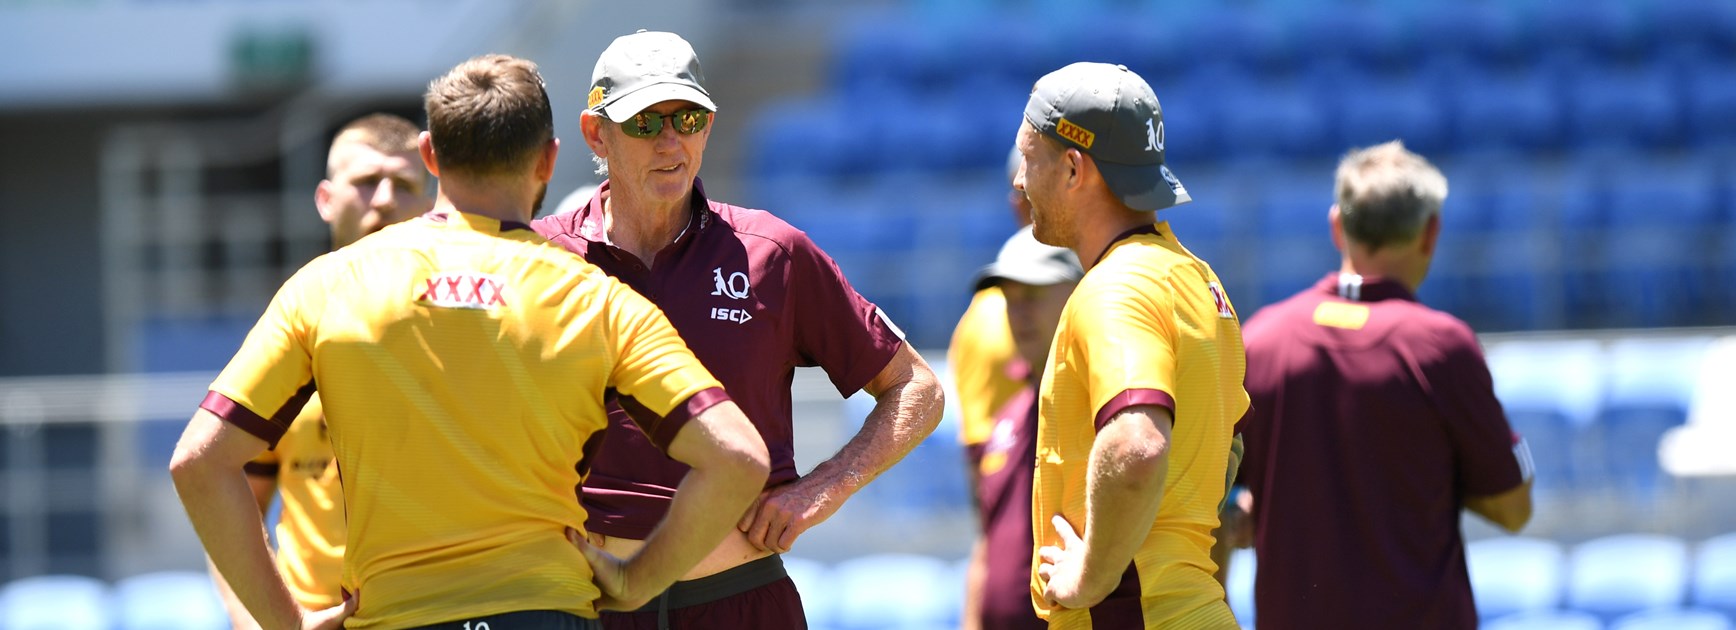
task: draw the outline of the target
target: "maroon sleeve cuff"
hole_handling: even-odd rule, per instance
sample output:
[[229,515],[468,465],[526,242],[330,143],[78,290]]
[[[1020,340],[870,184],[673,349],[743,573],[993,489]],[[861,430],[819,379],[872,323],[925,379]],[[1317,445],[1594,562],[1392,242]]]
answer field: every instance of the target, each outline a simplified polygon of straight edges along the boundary
[[222,419],[265,441],[273,448],[286,432],[290,424],[315,391],[311,382],[289,398],[271,419],[265,418],[218,392],[209,391],[199,408],[210,412]]
[[249,462],[243,465],[243,472],[251,476],[268,477],[275,478],[280,470],[280,464],[274,463]]
[[678,405],[666,416],[659,416],[630,396],[621,396],[619,400],[622,407],[641,429],[649,440],[660,449],[666,451],[680,429],[694,417],[713,406],[731,400],[722,387],[712,387],[696,393]]
[[1154,389],[1128,389],[1113,397],[1098,410],[1094,420],[1095,429],[1100,431],[1118,414],[1129,407],[1143,405],[1155,405],[1164,407],[1170,410],[1173,418],[1175,405],[1173,398],[1169,393]]

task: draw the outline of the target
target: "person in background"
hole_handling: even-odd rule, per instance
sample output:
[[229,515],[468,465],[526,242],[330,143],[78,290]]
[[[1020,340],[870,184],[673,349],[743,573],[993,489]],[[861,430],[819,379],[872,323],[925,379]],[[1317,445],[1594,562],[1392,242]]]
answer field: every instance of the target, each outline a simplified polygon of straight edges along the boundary
[[1024,375],[1023,386],[994,413],[988,438],[967,448],[975,504],[982,528],[972,551],[963,625],[968,629],[1013,630],[1046,628],[1048,623],[1037,617],[1030,601],[1030,550],[1035,547],[1031,525],[1032,487],[1038,414],[1036,394],[1061,312],[1076,283],[1084,274],[1075,254],[1068,249],[1039,244],[1026,226],[1007,241],[995,261],[979,274],[976,288],[997,287],[1005,298],[1005,323],[1022,364],[1035,367]]
[[[276,446],[245,466],[248,482],[263,517],[276,496],[282,495],[282,510],[276,533],[276,563],[297,602],[310,609],[324,609],[343,603],[339,584],[345,541],[342,489],[318,394],[312,396]],[[327,156],[326,178],[316,186],[314,201],[320,217],[330,228],[332,249],[342,248],[393,223],[419,216],[432,208],[431,180],[417,152],[418,126],[399,116],[377,112],[348,122],[334,137]],[[258,627],[216,571],[211,572],[235,628]]]
[[1414,293],[1427,275],[1440,231],[1447,180],[1429,161],[1394,142],[1349,151],[1338,166],[1329,223],[1342,264],[1312,287],[1254,314],[1246,328],[1249,391],[1254,409],[1242,425],[1247,449],[1241,478],[1251,495],[1252,536],[1256,553],[1255,610],[1261,630],[1293,628],[1390,628],[1399,627],[1472,628],[1478,625],[1459,526],[1461,510],[1467,509],[1512,532],[1520,531],[1531,515],[1529,450],[1507,423],[1475,333],[1461,320],[1418,303]]

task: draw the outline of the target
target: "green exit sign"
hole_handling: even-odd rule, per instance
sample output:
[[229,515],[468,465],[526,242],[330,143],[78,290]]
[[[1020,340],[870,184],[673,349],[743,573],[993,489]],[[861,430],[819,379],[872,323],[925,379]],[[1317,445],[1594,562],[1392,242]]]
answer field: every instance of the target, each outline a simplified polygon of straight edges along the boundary
[[255,27],[244,27],[232,37],[229,47],[230,68],[234,84],[246,91],[276,91],[296,88],[309,82],[313,68],[314,47],[312,35],[306,28],[274,26],[269,28]]

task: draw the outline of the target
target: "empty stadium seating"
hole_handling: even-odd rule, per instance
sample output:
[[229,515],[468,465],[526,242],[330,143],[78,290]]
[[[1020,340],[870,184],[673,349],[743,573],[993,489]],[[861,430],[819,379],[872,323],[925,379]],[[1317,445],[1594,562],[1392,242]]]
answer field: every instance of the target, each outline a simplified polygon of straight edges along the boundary
[[[1453,177],[1448,216],[1484,202],[1502,206],[1500,223],[1452,225],[1435,266],[1440,272],[1424,295],[1482,330],[1729,324],[1736,300],[1736,195],[1727,194],[1736,116],[1736,8],[1714,0],[1456,3],[1277,0],[1188,4],[1069,2],[1050,5],[998,0],[923,0],[845,20],[824,92],[768,108],[759,116],[751,161],[756,180],[795,172],[829,182],[870,180],[906,169],[958,174],[997,168],[1031,82],[1043,73],[1078,60],[1120,62],[1150,78],[1164,106],[1171,162],[1181,175],[1238,171],[1235,163],[1265,158],[1268,168],[1242,184],[1301,179],[1331,182],[1330,159],[1351,147],[1399,137],[1438,162],[1482,159],[1491,151],[1509,152],[1481,182]],[[1263,227],[1283,198],[1234,195],[1212,207],[1240,227],[1204,241],[1213,265],[1249,276],[1238,304],[1249,312],[1284,295],[1307,248],[1333,259],[1328,241],[1277,238]],[[863,288],[926,313],[957,313],[964,288],[916,288],[894,279],[872,279]],[[946,331],[920,324],[911,334],[920,343],[940,344]],[[1587,157],[1617,156],[1591,174]],[[949,223],[918,220],[919,229],[948,230]],[[848,108],[848,125],[825,124]],[[878,259],[875,265],[916,265]]]
[[1469,542],[1466,546],[1467,565],[1480,616],[1487,619],[1518,613],[1553,609],[1559,605],[1565,582],[1565,562],[1561,545],[1553,541],[1522,537],[1500,537]]

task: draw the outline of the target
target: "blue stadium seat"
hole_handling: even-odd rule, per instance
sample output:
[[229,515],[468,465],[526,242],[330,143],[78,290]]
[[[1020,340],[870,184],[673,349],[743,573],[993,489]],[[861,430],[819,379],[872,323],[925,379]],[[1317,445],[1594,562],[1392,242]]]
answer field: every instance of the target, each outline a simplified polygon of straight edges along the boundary
[[0,587],[0,628],[7,630],[109,630],[115,620],[111,617],[110,592],[107,584],[95,578],[72,575],[46,575],[15,580]]
[[1736,69],[1725,63],[1719,64],[1705,63],[1691,67],[1686,83],[1684,114],[1688,127],[1687,136],[1690,142],[1698,146],[1720,146],[1736,142]]
[[919,22],[903,14],[894,12],[861,15],[842,22],[841,33],[835,34],[833,41],[840,42],[834,48],[830,75],[835,91],[853,96],[891,89],[908,89],[911,85],[927,80],[933,66],[943,55],[938,43],[927,37]]
[[1310,63],[1325,61],[1345,61],[1371,71],[1383,71],[1407,67],[1416,50],[1415,42],[1394,13],[1343,3],[1307,2],[1305,10],[1290,21],[1290,37],[1297,42],[1307,42],[1300,49]]
[[1496,619],[1481,626],[1485,630],[1603,630],[1603,625],[1598,618],[1584,612],[1569,610],[1545,610],[1519,613]]
[[1652,534],[1621,534],[1591,540],[1577,545],[1571,554],[1567,604],[1571,607],[1601,616],[1606,620],[1645,609],[1679,606],[1686,600],[1689,565],[1686,545],[1676,538]]
[[1338,145],[1345,147],[1364,146],[1401,138],[1408,148],[1426,155],[1436,154],[1448,147],[1449,126],[1440,95],[1431,92],[1428,85],[1409,79],[1389,79],[1356,83],[1343,92],[1337,108]]
[[1730,619],[1717,611],[1690,609],[1657,609],[1632,614],[1618,619],[1609,626],[1610,630],[1730,630],[1734,627]]
[[1593,151],[1570,161],[1560,188],[1560,238],[1564,247],[1575,253],[1565,287],[1567,310],[1576,317],[1568,323],[1583,327],[1684,325],[1712,323],[1715,296],[1723,292],[1711,278],[1710,264],[1716,256],[1716,208],[1714,196],[1718,180],[1705,160],[1690,159],[1636,164],[1626,152]]
[[229,627],[229,620],[209,574],[200,572],[170,571],[137,575],[120,580],[115,585],[115,608],[119,618],[119,630],[220,630]]
[[[1165,159],[1179,174],[1204,161],[1228,157],[1235,149],[1224,146],[1220,138],[1218,102],[1212,95],[1213,91],[1205,86],[1207,82],[1176,79],[1166,82],[1153,82],[1152,86],[1158,98],[1165,125]],[[1182,179],[1185,185],[1193,186],[1187,179]]]
[[1581,431],[1595,418],[1603,388],[1602,355],[1598,344],[1588,341],[1512,341],[1490,346],[1487,354],[1497,394],[1514,429],[1526,438],[1532,451],[1536,468],[1535,489],[1541,499],[1552,498],[1565,491],[1573,489],[1584,472],[1575,468]]
[[1299,56],[1278,18],[1270,13],[1230,4],[1221,4],[1196,13],[1184,26],[1181,35],[1187,43],[1185,50],[1191,51],[1189,58],[1198,62],[1229,62],[1246,71],[1272,74],[1288,71]]
[[1715,196],[1719,183],[1713,168],[1704,160],[1688,159],[1668,162],[1657,161],[1616,169],[1607,189],[1603,224],[1609,228],[1601,248],[1609,268],[1599,282],[1619,295],[1606,301],[1608,307],[1630,311],[1624,316],[1646,327],[1724,324],[1717,315],[1718,297],[1725,293],[1712,278],[1721,226]]
[[1568,139],[1574,146],[1611,146],[1622,148],[1675,146],[1683,140],[1682,111],[1677,92],[1667,75],[1644,68],[1633,70],[1618,70],[1599,68],[1576,74],[1567,88],[1568,120]]
[[1708,338],[1656,340],[1637,338],[1612,342],[1608,354],[1607,394],[1595,428],[1610,479],[1640,499],[1651,498],[1664,478],[1658,461],[1658,444],[1666,430],[1685,423],[1701,361],[1710,343]]
[[1169,222],[1178,240],[1194,254],[1213,266],[1222,279],[1231,265],[1229,248],[1234,241],[1232,224],[1236,220],[1235,211],[1224,191],[1226,185],[1221,178],[1207,175],[1204,168],[1187,175],[1177,173],[1195,201],[1162,211],[1157,216],[1158,220]]
[[1455,3],[1426,3],[1415,13],[1414,20],[1419,48],[1427,54],[1437,57],[1453,56],[1464,58],[1493,69],[1515,60],[1523,49],[1521,24],[1515,11],[1506,2],[1459,2]]
[[1318,156],[1334,152],[1328,137],[1328,119],[1312,94],[1301,85],[1293,82],[1274,82],[1249,85],[1224,84],[1218,113],[1220,150],[1225,153],[1232,152],[1239,157],[1279,156],[1283,157]]
[[1522,537],[1500,537],[1473,541],[1466,544],[1466,561],[1479,616],[1486,620],[1517,613],[1554,609],[1562,599],[1565,584],[1564,555],[1560,544],[1546,539]]
[[1565,117],[1554,93],[1543,78],[1532,73],[1504,73],[1481,74],[1467,78],[1447,97],[1452,105],[1453,139],[1461,149],[1486,149],[1495,148],[1534,151],[1559,147],[1562,141]]
[[833,582],[830,569],[823,563],[812,559],[788,554],[783,554],[782,558],[786,571],[794,582],[801,597],[803,610],[810,626],[826,626],[832,622],[838,601],[838,592]]
[[1326,273],[1337,268],[1339,255],[1331,244],[1328,212],[1333,202],[1331,177],[1323,174],[1272,168],[1256,162],[1245,162],[1228,169],[1233,181],[1260,182],[1252,214],[1254,225],[1252,233],[1259,235],[1261,245],[1250,256],[1256,259],[1258,288],[1252,304],[1244,301],[1241,307],[1250,315],[1255,308],[1281,300],[1311,285]]
[[[942,98],[947,104],[946,118],[942,123],[955,129],[946,137],[962,144],[956,151],[961,168],[1003,170],[1008,152],[1012,147],[1016,122],[1022,119],[1023,108],[1028,98],[1033,79],[1028,77],[1012,78],[972,74],[959,80]],[[1163,103],[1167,114],[1169,104],[1166,99]]]
[[1555,2],[1539,2],[1531,4],[1525,17],[1529,27],[1530,41],[1542,51],[1568,50],[1591,54],[1600,61],[1609,62],[1629,59],[1641,52],[1646,43],[1641,23],[1630,7],[1617,0],[1583,0],[1570,4]]
[[1736,616],[1736,532],[1709,539],[1701,543],[1696,551],[1692,590],[1694,603],[1698,606],[1720,610],[1726,614]]
[[1436,261],[1418,296],[1426,303],[1453,313],[1481,332],[1539,327],[1544,323],[1545,307],[1555,280],[1541,276],[1554,265],[1548,241],[1535,236],[1551,231],[1536,209],[1542,198],[1527,161],[1518,154],[1495,150],[1465,152],[1440,164],[1450,183],[1451,192],[1442,211],[1443,226]]
[[1656,45],[1684,44],[1700,47],[1713,54],[1728,55],[1736,52],[1736,6],[1720,0],[1673,0],[1669,2],[1644,3],[1653,33],[1652,39]]
[[[850,123],[855,117],[835,99],[823,97],[778,102],[761,109],[749,124],[751,173],[758,178],[773,178],[786,176],[837,177],[862,171],[871,156],[863,133]],[[872,102],[860,106],[874,106]]]
[[1240,549],[1232,553],[1229,572],[1226,578],[1226,600],[1240,625],[1245,628],[1253,628],[1256,620],[1256,611],[1254,595],[1254,587],[1258,564],[1256,552],[1252,549]]
[[894,553],[865,556],[841,562],[834,567],[833,580],[840,598],[835,614],[835,625],[846,630],[873,630],[940,625],[956,619],[960,611],[964,585],[953,580],[954,573],[946,562],[932,557]]

